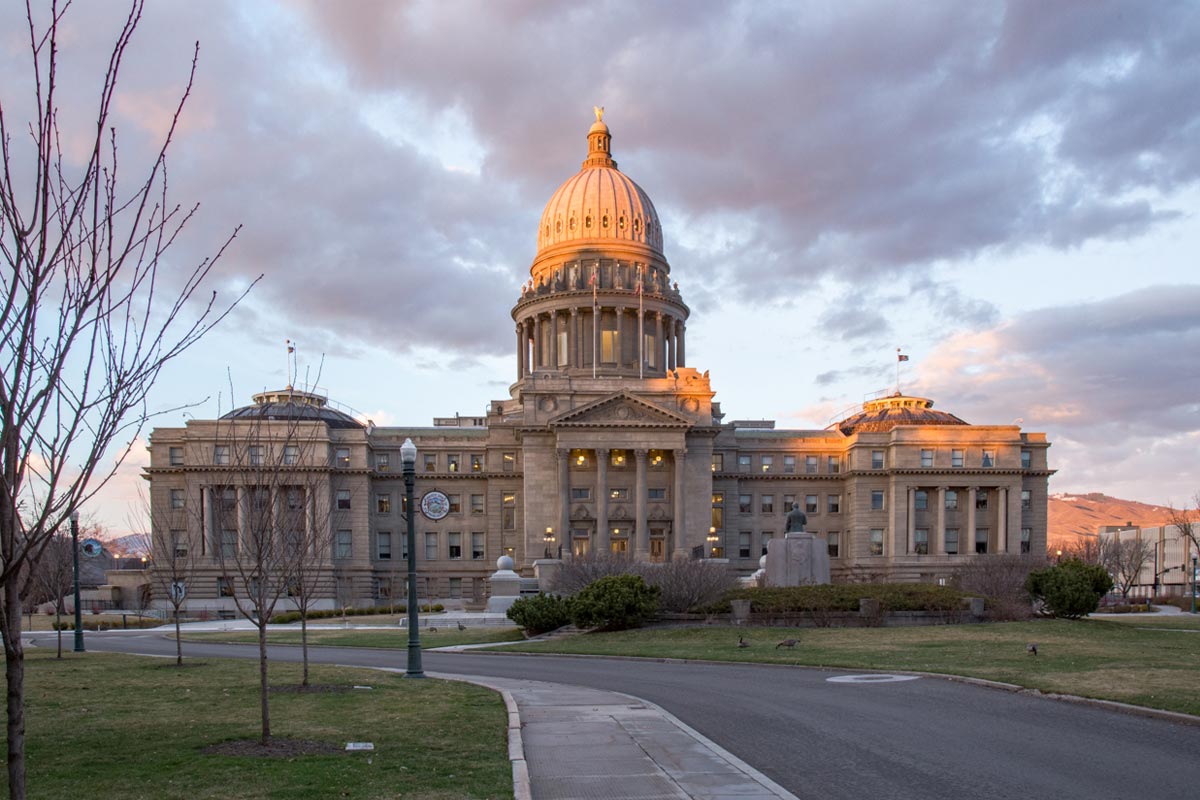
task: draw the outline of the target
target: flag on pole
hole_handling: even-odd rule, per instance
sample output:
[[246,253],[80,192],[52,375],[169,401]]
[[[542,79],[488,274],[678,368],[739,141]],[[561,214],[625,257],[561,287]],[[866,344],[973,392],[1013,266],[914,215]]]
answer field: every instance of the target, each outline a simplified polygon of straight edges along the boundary
[[898,361],[901,362],[905,362],[909,361],[909,356],[905,354],[899,354],[898,352]]

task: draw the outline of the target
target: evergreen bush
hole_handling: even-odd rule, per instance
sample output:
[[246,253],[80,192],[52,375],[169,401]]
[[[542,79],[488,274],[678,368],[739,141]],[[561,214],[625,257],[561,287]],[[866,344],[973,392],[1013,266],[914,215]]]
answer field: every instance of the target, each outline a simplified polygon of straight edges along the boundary
[[520,598],[513,603],[506,613],[508,618],[525,631],[526,635],[536,635],[558,629],[571,622],[571,599],[540,592],[534,596]]
[[1104,567],[1071,558],[1051,567],[1030,573],[1025,585],[1027,591],[1035,598],[1042,602],[1047,613],[1054,617],[1076,619],[1085,616],[1098,608],[1100,599],[1113,588],[1113,580]]
[[661,591],[656,587],[649,586],[641,576],[624,574],[602,577],[587,586],[571,599],[572,620],[579,627],[592,627],[604,630],[619,630],[638,626],[655,613]]

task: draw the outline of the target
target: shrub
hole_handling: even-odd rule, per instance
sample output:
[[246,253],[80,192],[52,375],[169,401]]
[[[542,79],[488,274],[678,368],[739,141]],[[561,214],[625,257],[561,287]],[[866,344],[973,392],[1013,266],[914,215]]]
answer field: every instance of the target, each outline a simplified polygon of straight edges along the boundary
[[1026,579],[1035,566],[1041,566],[1045,564],[1040,558],[1035,561],[1030,555],[992,555],[985,559],[977,559],[959,569],[954,576],[955,584],[965,592],[987,598],[992,620],[1001,621],[1025,620],[1034,615],[1029,595],[1025,588]]
[[769,614],[806,613],[818,624],[830,614],[840,612],[858,612],[860,599],[868,598],[880,600],[880,605],[890,612],[917,611],[957,612],[968,595],[952,587],[927,584],[829,584],[792,587],[742,588],[728,593],[720,600],[701,609],[707,613],[727,613],[731,612],[730,601],[734,599],[750,599],[754,613]]
[[581,590],[571,601],[572,621],[578,626],[614,630],[636,627],[655,613],[661,591],[656,587],[649,586],[642,577],[635,575],[610,575],[598,579]]
[[1113,580],[1101,565],[1089,564],[1077,559],[1067,559],[1059,564],[1042,570],[1031,572],[1026,581],[1025,587],[1029,593],[1044,604],[1046,612],[1055,617],[1074,619],[1085,616],[1098,608],[1100,600],[1113,586]]
[[551,595],[540,592],[534,596],[520,598],[507,610],[507,617],[520,627],[529,635],[535,635],[555,630],[571,622],[571,600],[555,595]]
[[715,602],[737,585],[736,579],[721,565],[715,565],[708,560],[679,558],[666,562],[639,565],[638,572],[648,584],[660,589],[659,608],[664,611],[681,613]]
[[614,575],[630,574],[636,571],[635,561],[627,555],[593,551],[562,562],[555,576],[550,583],[550,589],[567,594],[574,594],[603,577]]

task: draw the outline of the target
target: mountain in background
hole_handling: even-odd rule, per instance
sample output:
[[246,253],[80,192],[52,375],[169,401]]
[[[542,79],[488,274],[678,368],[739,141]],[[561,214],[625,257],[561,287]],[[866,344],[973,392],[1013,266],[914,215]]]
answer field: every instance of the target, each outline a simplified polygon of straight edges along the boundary
[[124,557],[136,557],[149,556],[149,534],[130,534],[123,536],[104,539],[104,546],[112,555]]
[[1081,494],[1050,494],[1048,502],[1048,545],[1050,549],[1076,541],[1079,533],[1095,534],[1100,526],[1123,526],[1144,527],[1168,524],[1170,511],[1166,507],[1110,497],[1101,493]]

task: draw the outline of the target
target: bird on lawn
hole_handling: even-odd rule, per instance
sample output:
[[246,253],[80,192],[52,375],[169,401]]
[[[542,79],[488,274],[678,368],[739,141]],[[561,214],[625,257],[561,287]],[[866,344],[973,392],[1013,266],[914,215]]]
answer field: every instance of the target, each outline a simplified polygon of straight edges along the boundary
[[793,649],[798,643],[797,639],[790,638],[784,640],[780,642],[776,645],[776,649],[779,649],[781,647],[785,647],[789,649]]
[[460,621],[458,621],[457,624],[457,628],[460,632],[465,630],[466,626]]
[[1038,654],[1038,645],[1035,643],[1029,643],[1026,648],[1028,654],[1035,656],[1039,655]]
[[434,633],[438,632],[438,628],[430,626],[426,631],[430,633]]
[[746,648],[750,647],[750,643],[746,642],[742,636],[739,636],[738,645],[736,645],[740,648]]

